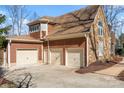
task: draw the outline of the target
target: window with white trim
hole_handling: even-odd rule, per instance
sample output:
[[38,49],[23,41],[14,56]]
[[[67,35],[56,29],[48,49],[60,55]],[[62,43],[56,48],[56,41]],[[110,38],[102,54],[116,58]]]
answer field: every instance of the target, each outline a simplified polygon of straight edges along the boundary
[[35,32],[40,30],[40,25],[38,23],[37,25],[33,25],[29,27],[29,29],[31,32]]
[[98,45],[99,43],[98,48],[98,52],[99,56],[103,56],[104,50],[104,46],[103,41],[99,41]]
[[98,34],[99,36],[103,36],[103,26],[102,21],[99,21],[98,24]]

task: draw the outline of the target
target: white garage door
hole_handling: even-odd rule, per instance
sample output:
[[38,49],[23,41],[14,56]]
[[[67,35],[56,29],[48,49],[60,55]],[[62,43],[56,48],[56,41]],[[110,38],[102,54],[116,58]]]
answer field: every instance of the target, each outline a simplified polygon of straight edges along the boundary
[[38,61],[38,51],[35,49],[18,49],[16,52],[16,57],[17,55],[16,59],[17,65],[31,64],[37,63]]
[[83,58],[84,60],[83,55],[83,49],[67,49],[66,58],[66,64],[67,66],[76,67],[83,67],[84,65]]
[[63,60],[62,57],[63,59],[63,54],[62,49],[51,49],[51,64],[61,64]]

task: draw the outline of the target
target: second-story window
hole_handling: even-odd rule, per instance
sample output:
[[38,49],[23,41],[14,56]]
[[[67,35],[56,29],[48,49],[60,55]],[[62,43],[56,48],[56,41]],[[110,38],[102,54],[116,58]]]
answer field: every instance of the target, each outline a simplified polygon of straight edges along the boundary
[[99,36],[103,36],[103,26],[102,21],[99,21],[98,24],[98,34]]
[[30,30],[31,32],[35,32],[40,30],[40,25],[37,24],[37,25],[30,26]]

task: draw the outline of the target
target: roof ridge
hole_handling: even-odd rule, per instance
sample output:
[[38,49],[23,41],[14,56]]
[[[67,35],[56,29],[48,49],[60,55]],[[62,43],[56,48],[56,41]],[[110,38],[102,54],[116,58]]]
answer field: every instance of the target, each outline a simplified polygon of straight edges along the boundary
[[59,16],[55,16],[58,17],[60,17],[65,15],[68,14],[79,11],[84,9],[84,10],[88,8],[94,7],[95,6],[99,7],[101,5],[92,5],[88,6],[75,10],[64,14]]
[[93,7],[97,7],[97,8],[101,5],[92,5],[88,6],[75,10],[61,15],[57,16],[43,16],[39,18],[46,17],[50,17],[57,18],[71,13],[79,11],[85,9],[83,10]]

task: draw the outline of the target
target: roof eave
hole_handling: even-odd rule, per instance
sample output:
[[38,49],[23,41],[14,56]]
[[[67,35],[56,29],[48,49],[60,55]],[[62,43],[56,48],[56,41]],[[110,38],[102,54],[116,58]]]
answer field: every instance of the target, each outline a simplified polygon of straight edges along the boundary
[[44,41],[36,40],[32,40],[20,39],[16,39],[10,38],[6,38],[6,40],[11,40],[11,42],[28,42],[32,43],[30,42],[35,43],[42,43]]
[[44,22],[42,23],[49,23],[49,20],[47,19],[38,19],[33,21],[32,21],[27,24],[28,25],[30,25],[28,26],[35,24],[40,23]]
[[89,31],[86,32],[82,33],[79,33],[69,34],[61,35],[51,36],[46,38],[46,40],[53,40],[66,39],[77,38],[81,37],[85,37],[87,33],[89,33]]

